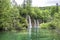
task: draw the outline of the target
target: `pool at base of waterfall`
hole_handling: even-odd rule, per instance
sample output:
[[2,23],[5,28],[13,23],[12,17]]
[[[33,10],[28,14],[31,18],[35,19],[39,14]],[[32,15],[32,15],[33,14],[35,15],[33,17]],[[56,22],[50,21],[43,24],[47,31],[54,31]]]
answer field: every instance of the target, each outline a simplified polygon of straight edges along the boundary
[[28,32],[16,32],[18,33],[14,32],[0,32],[0,40],[60,40],[60,34],[56,33],[55,31],[44,29],[40,29],[36,31],[32,31],[31,33],[31,37],[29,39],[29,35]]

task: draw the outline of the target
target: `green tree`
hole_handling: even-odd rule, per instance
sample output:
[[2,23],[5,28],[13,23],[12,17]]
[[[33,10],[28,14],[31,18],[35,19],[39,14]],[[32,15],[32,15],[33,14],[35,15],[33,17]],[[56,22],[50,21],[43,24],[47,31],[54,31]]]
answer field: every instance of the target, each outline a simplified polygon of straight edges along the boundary
[[16,8],[18,7],[13,6],[12,8],[10,1],[11,0],[0,0],[1,1],[0,4],[0,8],[1,6],[0,11],[0,16],[1,14],[0,19],[0,29],[3,30],[9,30],[17,28],[15,27],[20,27],[19,22],[19,18],[20,18],[18,9]]
[[1,29],[6,26],[7,28],[6,24],[7,26],[8,14],[10,10],[10,5],[11,7],[10,2],[10,0],[0,0],[0,27]]

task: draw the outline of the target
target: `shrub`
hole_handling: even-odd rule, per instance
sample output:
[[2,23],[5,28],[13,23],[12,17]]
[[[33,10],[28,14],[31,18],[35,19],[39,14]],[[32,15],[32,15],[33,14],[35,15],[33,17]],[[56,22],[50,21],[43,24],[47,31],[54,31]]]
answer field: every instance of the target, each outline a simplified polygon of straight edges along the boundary
[[40,26],[40,28],[44,29],[48,29],[50,23],[41,23]]
[[57,27],[51,23],[53,22],[48,22],[50,23],[44,23],[40,24],[40,28],[43,29],[55,29]]

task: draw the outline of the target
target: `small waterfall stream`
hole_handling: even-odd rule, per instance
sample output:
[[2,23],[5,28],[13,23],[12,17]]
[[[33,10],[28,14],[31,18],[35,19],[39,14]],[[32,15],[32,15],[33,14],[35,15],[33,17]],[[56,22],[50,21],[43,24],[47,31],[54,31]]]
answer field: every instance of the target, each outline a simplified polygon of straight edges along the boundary
[[37,40],[39,29],[39,20],[34,19],[34,24],[33,35],[33,39],[35,36],[36,40]]
[[[29,40],[33,40],[31,38],[32,37],[32,33],[33,33],[34,36],[37,38],[38,28],[39,28],[39,20],[34,19],[34,27],[32,27],[32,22],[31,22],[31,19],[30,16],[28,15],[28,34],[29,34]],[[34,29],[32,30],[32,28]],[[36,35],[34,35],[35,33]],[[32,32],[33,31],[33,32]]]
[[32,25],[30,16],[28,14],[28,19],[29,23],[28,28],[29,35],[29,39],[31,40],[31,33]]
[[39,29],[39,20],[34,20],[34,27],[35,31]]
[[34,18],[34,32],[36,32],[37,25],[36,24],[36,20]]
[[39,33],[39,20],[37,20],[37,29]]
[[39,20],[37,20],[37,28],[39,28]]

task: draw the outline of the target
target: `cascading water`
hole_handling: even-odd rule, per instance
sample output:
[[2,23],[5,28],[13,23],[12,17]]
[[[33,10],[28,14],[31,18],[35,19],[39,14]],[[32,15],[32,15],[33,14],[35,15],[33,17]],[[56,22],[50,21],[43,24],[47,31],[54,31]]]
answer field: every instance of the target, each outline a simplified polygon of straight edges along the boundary
[[34,26],[33,33],[33,37],[37,38],[35,39],[37,40],[38,34],[39,30],[38,32],[39,28],[39,20],[34,19]]
[[37,28],[39,28],[39,20],[37,20]]
[[35,29],[39,28],[39,20],[34,20],[34,27]]
[[[28,15],[28,23],[30,24],[28,25],[29,40],[33,40],[31,38],[32,37],[32,33],[33,33],[33,34],[37,38],[38,27],[39,28],[39,20],[36,20],[34,19],[34,26],[32,31],[32,23],[31,23],[31,19],[30,16]],[[32,32],[33,31],[33,32]],[[35,34],[35,35],[34,34]],[[36,39],[37,40],[37,39]]]
[[39,32],[39,20],[37,20],[37,29],[38,31],[36,32]]
[[29,38],[31,40],[31,31],[32,27],[31,20],[30,16],[28,16],[29,25],[28,26]]
[[34,20],[34,30],[36,33],[36,26],[37,28],[36,21],[36,20]]

